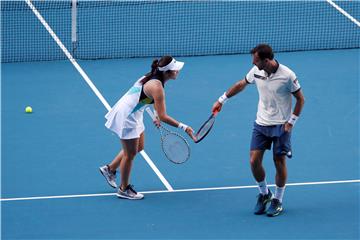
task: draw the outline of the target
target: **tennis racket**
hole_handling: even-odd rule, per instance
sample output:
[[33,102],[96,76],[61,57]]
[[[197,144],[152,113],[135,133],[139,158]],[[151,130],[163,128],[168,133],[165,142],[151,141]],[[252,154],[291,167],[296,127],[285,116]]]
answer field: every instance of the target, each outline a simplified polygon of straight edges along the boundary
[[[190,148],[188,143],[184,137],[177,133],[169,130],[161,125],[158,129],[159,129],[161,137],[161,148],[167,159],[176,164],[181,164],[185,162],[189,159],[190,155]],[[152,120],[156,120],[156,116],[155,115],[150,108],[146,108],[146,110],[152,119]]]
[[195,136],[196,140],[195,139],[195,143],[198,143],[204,139],[208,134],[212,128],[215,122],[215,118],[218,112],[215,112],[210,115],[210,116],[203,124],[197,132]]

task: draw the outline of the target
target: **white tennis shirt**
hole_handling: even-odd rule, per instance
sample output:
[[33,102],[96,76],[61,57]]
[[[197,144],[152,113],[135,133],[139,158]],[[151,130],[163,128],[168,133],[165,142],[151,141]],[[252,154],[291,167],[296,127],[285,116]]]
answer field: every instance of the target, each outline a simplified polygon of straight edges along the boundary
[[257,87],[259,95],[259,99],[256,123],[263,126],[283,124],[288,121],[291,115],[292,105],[292,94],[301,88],[296,76],[294,72],[287,67],[279,63],[279,66],[276,72],[269,75],[263,70],[259,70],[255,65],[246,76],[246,81],[251,84],[255,83]]

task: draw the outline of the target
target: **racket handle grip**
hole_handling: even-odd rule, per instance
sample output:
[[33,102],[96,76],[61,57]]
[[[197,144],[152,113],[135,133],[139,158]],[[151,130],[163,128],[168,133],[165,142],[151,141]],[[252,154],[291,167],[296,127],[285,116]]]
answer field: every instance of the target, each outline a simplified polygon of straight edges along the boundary
[[150,108],[146,108],[146,110],[149,115],[152,119],[153,120],[154,120],[155,122],[156,118],[154,114]]

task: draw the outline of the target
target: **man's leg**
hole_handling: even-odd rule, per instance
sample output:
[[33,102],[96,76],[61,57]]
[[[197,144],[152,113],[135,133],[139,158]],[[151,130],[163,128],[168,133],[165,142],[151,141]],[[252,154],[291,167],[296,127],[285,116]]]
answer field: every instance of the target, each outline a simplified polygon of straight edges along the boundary
[[282,202],[283,197],[285,189],[285,186],[287,179],[286,155],[274,155],[274,162],[276,170],[276,174],[275,178],[276,186],[274,197],[268,210],[267,211],[267,215],[272,217],[278,215],[283,211]]
[[276,170],[276,174],[275,178],[276,186],[282,188],[280,187],[285,187],[285,186],[287,179],[287,171],[286,160],[286,156],[284,155],[278,155],[274,156],[274,162]]
[[262,165],[263,156],[264,154],[264,150],[252,150],[250,153],[250,162],[252,173],[259,187],[259,193],[256,205],[254,209],[254,213],[257,214],[261,214],[265,213],[266,205],[271,199],[272,194],[271,193],[267,186],[266,180],[265,177],[266,176],[265,171]]
[[264,154],[264,150],[254,150],[250,151],[250,162],[252,173],[254,177],[257,182],[261,182],[264,181],[265,177],[265,171],[262,165],[263,156]]

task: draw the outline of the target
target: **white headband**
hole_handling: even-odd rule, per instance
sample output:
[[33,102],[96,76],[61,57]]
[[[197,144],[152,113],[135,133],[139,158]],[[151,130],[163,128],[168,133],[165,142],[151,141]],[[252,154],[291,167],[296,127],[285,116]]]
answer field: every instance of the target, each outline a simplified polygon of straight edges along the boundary
[[176,61],[174,57],[171,62],[167,65],[163,67],[159,67],[157,68],[161,71],[169,71],[167,70],[177,71],[181,70],[183,68],[184,62]]

